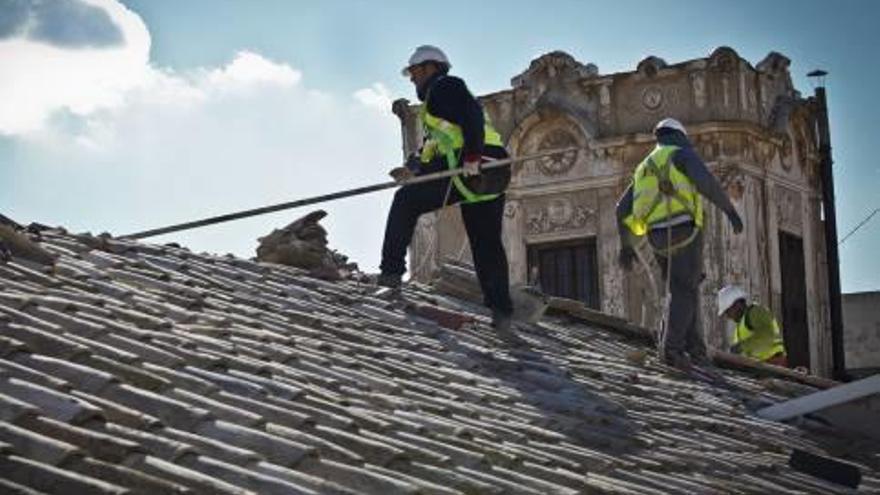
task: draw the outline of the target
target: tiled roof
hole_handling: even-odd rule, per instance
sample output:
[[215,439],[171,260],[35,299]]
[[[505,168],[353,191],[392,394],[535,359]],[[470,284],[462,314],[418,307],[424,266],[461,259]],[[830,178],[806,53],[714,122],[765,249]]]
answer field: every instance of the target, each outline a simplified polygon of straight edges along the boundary
[[[864,476],[859,494],[880,490],[876,445],[839,437],[838,433],[764,421],[749,412],[755,405],[783,400],[792,387],[725,370],[730,387],[718,387],[684,377],[652,359],[633,359],[646,350],[643,343],[560,316],[518,327],[524,346],[496,338],[482,309],[413,284],[405,289],[407,305],[373,296],[376,287],[354,281],[326,282],[289,267],[194,253],[177,247],[149,245],[49,231],[41,232],[41,246],[59,256],[53,271],[18,260],[0,265],[0,493],[422,494],[729,493],[850,493],[848,489],[796,472],[786,465],[792,448],[848,459],[862,468]],[[470,316],[462,327],[450,330],[427,317],[447,310]]]

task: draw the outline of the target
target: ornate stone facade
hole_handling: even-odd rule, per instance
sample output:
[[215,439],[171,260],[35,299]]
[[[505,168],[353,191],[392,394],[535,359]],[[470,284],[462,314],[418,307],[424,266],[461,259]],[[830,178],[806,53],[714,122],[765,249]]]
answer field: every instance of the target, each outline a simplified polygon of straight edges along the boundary
[[[743,234],[735,237],[722,213],[707,205],[702,314],[709,345],[723,347],[729,328],[715,315],[715,292],[726,283],[739,283],[782,316],[782,292],[779,232],[790,233],[803,241],[808,330],[811,368],[818,373],[829,373],[827,298],[818,173],[818,154],[814,129],[814,102],[801,96],[792,85],[787,58],[773,51],[755,67],[728,47],[720,47],[706,57],[670,65],[660,57],[647,57],[631,72],[601,74],[594,64],[583,64],[563,52],[552,52],[533,60],[528,69],[511,80],[512,88],[479,98],[513,155],[524,156],[550,149],[572,149],[563,155],[524,161],[515,166],[505,218],[504,234],[514,283],[528,280],[528,247],[544,243],[596,238],[601,309],[649,326],[655,320],[654,291],[646,275],[624,273],[615,262],[620,243],[615,220],[615,203],[630,179],[633,168],[653,147],[652,127],[661,117],[676,117],[686,125],[697,150],[727,190],[747,225]],[[458,212],[444,211],[422,218],[412,247],[413,273],[418,280],[429,281],[440,260],[446,257],[470,258]],[[393,110],[401,118],[404,153],[414,152],[421,139],[416,107],[398,99]]]

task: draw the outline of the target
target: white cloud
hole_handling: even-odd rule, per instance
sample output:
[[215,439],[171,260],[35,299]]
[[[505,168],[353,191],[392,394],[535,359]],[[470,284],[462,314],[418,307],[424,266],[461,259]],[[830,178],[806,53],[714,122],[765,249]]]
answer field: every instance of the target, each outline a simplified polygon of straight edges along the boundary
[[299,82],[302,76],[301,72],[295,70],[288,65],[276,64],[255,53],[248,51],[240,51],[229,65],[210,71],[206,77],[208,85],[221,88],[225,87],[240,88],[248,85],[261,84],[275,84],[281,86],[292,86]]
[[[0,42],[0,94],[10,90],[16,97],[0,100],[0,134],[11,136],[17,150],[8,164],[0,168],[0,211],[24,222],[33,221],[68,227],[75,231],[111,231],[114,235],[388,180],[385,172],[399,160],[399,126],[390,111],[390,93],[379,83],[344,99],[305,85],[301,71],[249,51],[237,52],[225,66],[178,72],[152,66],[148,59],[150,36],[140,18],[116,2],[92,0],[104,7],[121,28],[127,44],[116,48],[66,50],[21,39]],[[330,232],[330,244],[371,269],[377,265],[389,194],[383,193],[313,207],[327,209],[330,215],[324,222]],[[311,210],[307,208],[166,236],[151,242],[178,242],[196,249],[252,257],[256,239]]]

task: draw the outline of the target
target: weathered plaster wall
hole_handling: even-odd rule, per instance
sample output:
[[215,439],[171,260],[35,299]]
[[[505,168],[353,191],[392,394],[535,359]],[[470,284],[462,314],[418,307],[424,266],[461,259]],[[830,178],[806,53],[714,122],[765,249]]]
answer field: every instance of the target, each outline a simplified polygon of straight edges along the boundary
[[866,369],[876,370],[880,369],[880,292],[865,292],[859,293],[843,294],[842,305],[844,320],[844,326],[846,361],[846,367],[851,370]]

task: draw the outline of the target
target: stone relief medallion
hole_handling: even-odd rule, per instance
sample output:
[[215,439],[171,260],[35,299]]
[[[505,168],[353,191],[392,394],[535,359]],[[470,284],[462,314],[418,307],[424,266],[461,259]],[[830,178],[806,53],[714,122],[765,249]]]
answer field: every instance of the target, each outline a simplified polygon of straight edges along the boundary
[[562,196],[541,201],[532,205],[527,209],[526,230],[528,234],[533,235],[568,231],[581,229],[587,226],[590,216],[595,213],[589,208],[583,205],[577,204],[574,198]]
[[[573,168],[577,160],[579,150],[568,150],[567,152],[542,157],[536,160],[537,167],[543,174],[551,176],[564,174]],[[538,147],[538,152],[577,147],[578,143],[575,137],[568,131],[561,129],[555,129],[544,136]]]
[[573,207],[571,200],[564,198],[556,198],[549,202],[546,209],[547,213],[547,218],[550,224],[554,226],[564,225],[569,222],[572,217]]
[[663,92],[656,86],[650,86],[644,90],[642,94],[642,105],[649,110],[656,110],[660,108],[663,102]]

